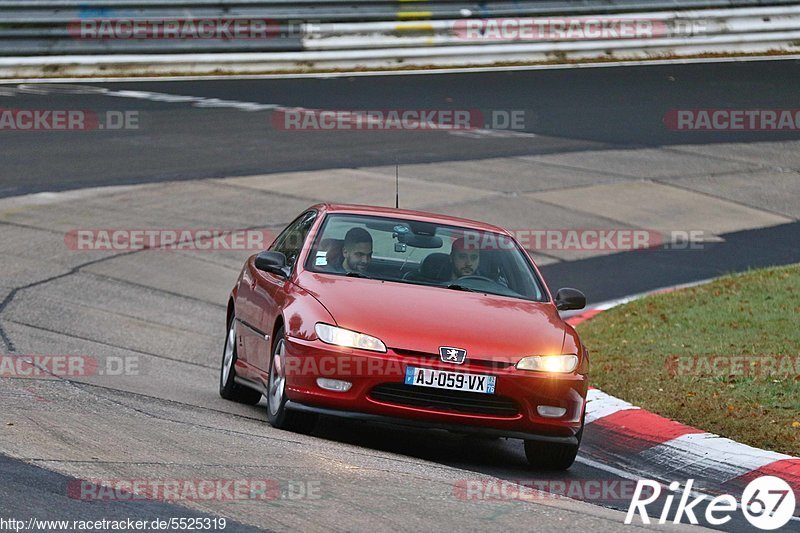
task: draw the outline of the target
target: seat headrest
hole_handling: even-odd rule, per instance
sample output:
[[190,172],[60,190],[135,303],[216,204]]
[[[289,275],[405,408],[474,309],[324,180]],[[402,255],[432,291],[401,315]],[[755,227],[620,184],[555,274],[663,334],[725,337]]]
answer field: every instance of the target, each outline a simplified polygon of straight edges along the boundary
[[430,253],[423,261],[420,267],[420,273],[423,277],[438,281],[444,281],[450,278],[450,266],[449,255],[444,253]]
[[320,244],[320,250],[326,250],[326,261],[328,265],[337,264],[341,260],[343,256],[342,254],[343,240],[335,239],[323,239]]

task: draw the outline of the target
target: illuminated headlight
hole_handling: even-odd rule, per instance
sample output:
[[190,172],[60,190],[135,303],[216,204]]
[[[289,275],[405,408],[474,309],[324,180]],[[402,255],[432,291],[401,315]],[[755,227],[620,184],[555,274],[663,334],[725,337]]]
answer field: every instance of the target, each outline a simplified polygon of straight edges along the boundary
[[386,352],[386,346],[381,340],[371,336],[345,329],[322,323],[316,323],[315,330],[321,341],[326,343],[344,347],[348,347],[380,352]]
[[531,356],[521,359],[516,365],[516,369],[556,373],[569,373],[574,371],[578,364],[578,357],[575,355],[550,355],[548,356]]

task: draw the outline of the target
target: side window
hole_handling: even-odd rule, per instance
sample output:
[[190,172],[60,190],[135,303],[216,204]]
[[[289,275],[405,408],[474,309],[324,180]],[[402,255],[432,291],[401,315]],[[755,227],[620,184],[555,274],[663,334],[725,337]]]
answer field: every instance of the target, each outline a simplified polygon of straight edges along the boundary
[[287,266],[293,267],[296,261],[299,256],[307,236],[317,216],[317,211],[310,211],[300,216],[285,229],[278,237],[269,250],[280,252],[284,254],[287,262]]

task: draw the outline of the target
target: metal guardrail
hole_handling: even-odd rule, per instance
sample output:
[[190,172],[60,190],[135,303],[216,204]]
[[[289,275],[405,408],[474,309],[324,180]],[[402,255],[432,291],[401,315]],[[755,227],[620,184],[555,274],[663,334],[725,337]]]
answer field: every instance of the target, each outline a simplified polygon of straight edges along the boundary
[[[424,0],[385,1],[305,0],[291,4],[283,0],[165,0],[0,0],[0,79],[51,76],[123,76],[222,73],[240,74],[318,69],[358,69],[487,65],[498,63],[564,62],[591,59],[643,59],[691,55],[743,53],[800,53],[800,3],[777,0],[773,6],[753,6],[758,3],[714,0],[676,0],[701,4],[705,9],[674,9],[674,0],[609,0],[490,2],[480,5],[444,0],[429,3]],[[166,38],[164,33],[152,38],[109,37],[102,32],[94,32],[99,26],[139,23],[151,29],[167,21],[196,21],[203,19],[214,21],[236,19],[261,23],[268,31],[257,38]],[[622,36],[611,31],[599,35],[563,33],[564,21],[588,27],[588,21],[635,21],[654,31]],[[488,30],[507,24],[543,24],[539,33],[498,34]],[[725,5],[722,9],[709,8],[710,3]],[[669,10],[651,9],[669,3]]]
[[[491,26],[492,19],[485,19],[479,22],[486,32],[477,38],[466,35],[466,22],[462,19],[407,23],[401,22],[329,23],[305,27],[304,46],[305,50],[342,50],[375,49],[403,47],[460,46],[483,43],[490,44],[537,42],[551,46],[556,44],[592,40],[584,38],[580,35],[570,38],[566,30],[558,39],[551,35],[549,39],[540,35],[538,39],[520,37],[508,40],[499,34],[499,25]],[[721,10],[697,10],[645,13],[633,13],[592,17],[594,21],[609,21],[618,25],[623,21],[629,21],[631,25],[645,21],[649,26],[649,33],[632,38],[668,39],[740,35],[745,34],[772,35],[784,32],[800,31],[800,5],[763,8],[744,8]],[[494,36],[490,32],[490,28],[498,30]],[[537,19],[544,24],[549,18]],[[556,22],[562,19],[551,19]]]
[[[461,0],[301,0],[297,1],[279,0],[0,0],[0,56],[18,56],[80,54],[144,54],[234,52],[282,52],[325,49],[358,49],[389,46],[408,47],[436,44],[463,45],[435,26],[414,30],[413,25],[393,26],[396,22],[429,21],[452,26],[453,21],[470,18],[531,17],[556,15],[567,16],[699,8],[722,8],[769,5],[787,5],[796,3],[788,0],[536,0],[472,2]],[[123,20],[149,21],[187,18],[204,19],[258,19],[274,21],[276,31],[267,39],[155,39],[83,38],[75,34],[73,25],[86,20],[118,21]],[[433,40],[420,35],[426,32],[435,36]],[[318,26],[321,32],[326,38],[316,36]],[[336,38],[337,31],[330,26],[341,25]]]

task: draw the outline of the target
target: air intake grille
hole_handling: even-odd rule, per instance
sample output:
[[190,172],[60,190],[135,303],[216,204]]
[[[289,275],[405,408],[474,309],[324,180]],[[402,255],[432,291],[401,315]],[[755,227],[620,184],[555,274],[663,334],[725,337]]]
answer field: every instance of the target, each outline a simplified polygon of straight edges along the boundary
[[513,400],[505,397],[480,393],[420,387],[396,383],[380,384],[371,390],[370,396],[377,401],[396,404],[427,408],[443,411],[451,411],[475,414],[483,414],[496,416],[515,417],[519,412],[519,408]]

